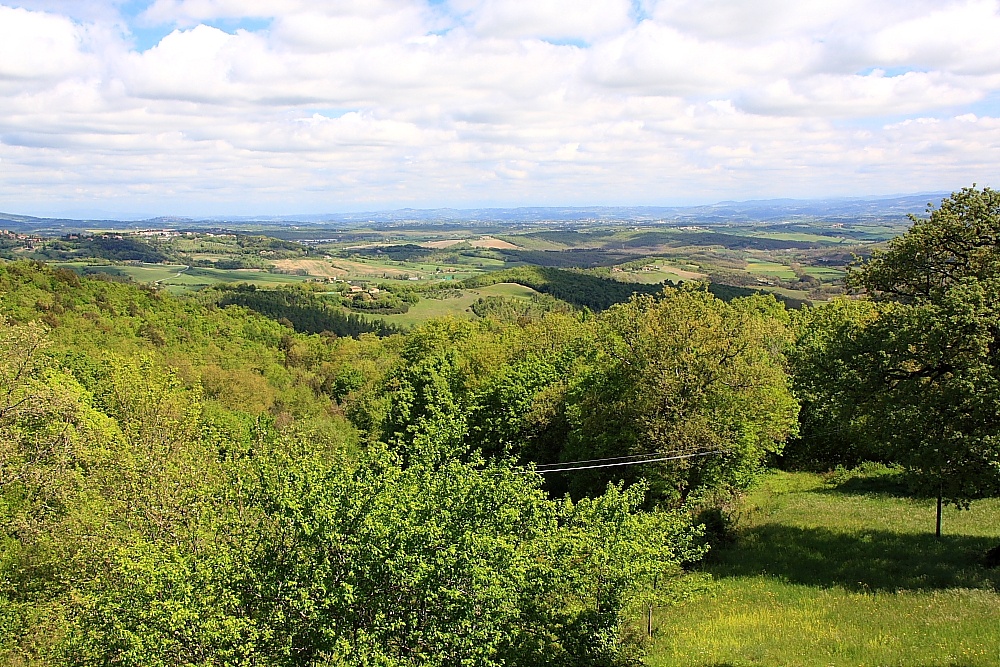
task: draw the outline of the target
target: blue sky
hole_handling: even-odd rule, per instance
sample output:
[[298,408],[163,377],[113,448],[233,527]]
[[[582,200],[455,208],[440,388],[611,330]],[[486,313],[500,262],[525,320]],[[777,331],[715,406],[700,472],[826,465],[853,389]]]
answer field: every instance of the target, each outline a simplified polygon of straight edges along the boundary
[[239,215],[335,212],[403,207],[559,205],[665,205],[782,197],[802,198],[953,190],[972,183],[999,185],[995,165],[1000,164],[1000,13],[999,1],[777,0],[307,0],[132,0],[124,3],[77,0],[0,1],[0,211],[31,213],[90,210],[167,215]]

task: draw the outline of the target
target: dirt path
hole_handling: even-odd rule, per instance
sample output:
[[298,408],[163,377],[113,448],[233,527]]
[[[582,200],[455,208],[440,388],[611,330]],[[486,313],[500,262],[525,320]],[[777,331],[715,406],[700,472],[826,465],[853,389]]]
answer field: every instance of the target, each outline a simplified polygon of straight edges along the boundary
[[152,281],[152,284],[156,284],[161,282],[175,278],[180,277],[183,272],[187,271],[190,267],[189,265],[185,265],[183,268],[174,275],[169,277],[154,281]]

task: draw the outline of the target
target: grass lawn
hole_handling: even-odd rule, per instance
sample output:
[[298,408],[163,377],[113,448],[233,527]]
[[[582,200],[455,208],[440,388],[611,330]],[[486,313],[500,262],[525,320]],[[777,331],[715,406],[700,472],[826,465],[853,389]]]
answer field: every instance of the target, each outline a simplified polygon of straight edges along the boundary
[[1000,542],[1000,500],[976,500],[969,511],[945,510],[943,540],[933,539],[934,501],[910,497],[891,475],[878,474],[847,479],[838,485],[825,483],[819,475],[775,473],[746,501],[738,517],[738,537],[733,545],[716,551],[704,566],[716,579],[710,595],[660,612],[647,664],[655,667],[830,666],[994,667],[1000,664],[1000,571],[984,569],[979,562],[984,551]]

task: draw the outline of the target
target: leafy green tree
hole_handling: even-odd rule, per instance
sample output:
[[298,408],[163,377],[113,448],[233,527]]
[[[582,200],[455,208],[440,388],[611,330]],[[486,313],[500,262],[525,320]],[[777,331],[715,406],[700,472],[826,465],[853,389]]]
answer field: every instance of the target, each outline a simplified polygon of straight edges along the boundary
[[800,402],[799,433],[782,454],[785,465],[825,471],[836,466],[854,467],[865,461],[891,462],[889,452],[878,439],[872,437],[876,430],[855,403],[869,399],[869,393],[857,390],[868,382],[856,361],[865,353],[864,346],[868,344],[865,327],[878,318],[887,306],[870,300],[840,298],[813,308],[806,308],[793,313],[793,327],[797,340],[788,353],[794,392]]
[[847,284],[866,293],[871,302],[849,304],[842,301],[820,307],[803,317],[797,349],[798,386],[806,398],[807,420],[821,429],[843,433],[866,458],[903,463],[912,473],[918,490],[938,497],[937,535],[941,533],[941,506],[946,501],[964,507],[971,499],[1000,490],[1000,283],[1000,192],[972,187],[952,194],[924,220],[913,217],[911,230],[851,269]]
[[756,296],[725,303],[699,287],[666,288],[660,297],[641,296],[606,311],[597,323],[602,361],[578,384],[570,401],[574,430],[563,460],[580,460],[640,454],[676,455],[709,453],[713,455],[626,468],[622,472],[584,471],[572,473],[571,489],[577,494],[599,491],[611,474],[629,479],[646,474],[658,495],[683,499],[698,489],[747,487],[768,454],[780,452],[785,439],[795,432],[798,406],[790,391],[783,351],[789,341],[786,310],[771,297]]

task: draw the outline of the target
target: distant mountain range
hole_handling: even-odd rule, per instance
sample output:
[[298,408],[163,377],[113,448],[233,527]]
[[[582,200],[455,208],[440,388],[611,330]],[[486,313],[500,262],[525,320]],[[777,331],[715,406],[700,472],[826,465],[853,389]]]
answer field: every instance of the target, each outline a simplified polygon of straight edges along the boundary
[[716,204],[684,207],[537,207],[458,209],[403,209],[373,212],[250,217],[246,216],[198,218],[161,217],[139,220],[44,218],[0,213],[0,226],[13,230],[58,233],[84,229],[171,228],[199,228],[253,226],[290,226],[295,225],[361,227],[365,226],[394,227],[408,224],[487,224],[492,225],[554,223],[627,223],[631,222],[699,225],[792,222],[806,220],[824,220],[833,222],[874,221],[899,222],[910,213],[923,214],[929,202],[937,203],[949,193],[924,193],[915,195],[807,200],[783,199],[720,202]]

